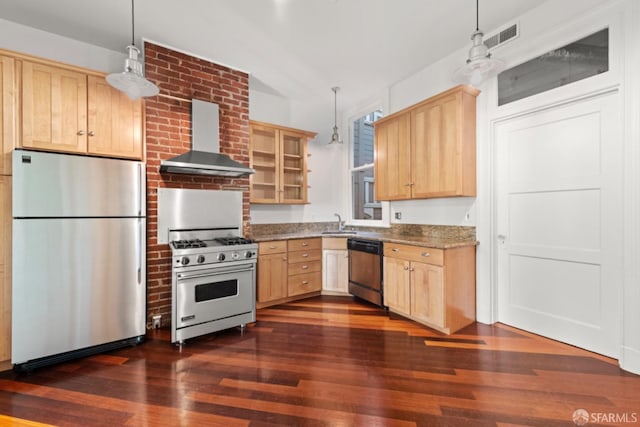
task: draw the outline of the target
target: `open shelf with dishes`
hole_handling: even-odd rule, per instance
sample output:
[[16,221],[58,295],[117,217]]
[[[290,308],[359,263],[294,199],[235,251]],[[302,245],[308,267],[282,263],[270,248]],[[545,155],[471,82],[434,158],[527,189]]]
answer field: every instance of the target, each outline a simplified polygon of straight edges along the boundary
[[255,169],[255,173],[251,177],[251,192],[250,199],[251,203],[272,204],[302,204],[307,203],[307,142],[315,137],[316,133],[254,121],[250,121],[251,146],[250,155],[251,166]]

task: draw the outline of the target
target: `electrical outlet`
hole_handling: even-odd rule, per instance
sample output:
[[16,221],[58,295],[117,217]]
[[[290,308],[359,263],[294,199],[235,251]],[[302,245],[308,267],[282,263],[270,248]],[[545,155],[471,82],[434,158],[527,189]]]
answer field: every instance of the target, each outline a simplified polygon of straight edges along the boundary
[[402,219],[402,212],[395,212],[394,217],[395,215],[395,219],[400,220]]
[[153,329],[157,329],[161,327],[161,315],[154,315],[152,318],[152,327]]

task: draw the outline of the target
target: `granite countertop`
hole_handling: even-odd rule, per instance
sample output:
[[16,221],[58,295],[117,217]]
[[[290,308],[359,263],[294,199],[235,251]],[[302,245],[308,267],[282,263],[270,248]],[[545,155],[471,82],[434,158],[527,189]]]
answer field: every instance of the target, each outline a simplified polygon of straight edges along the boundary
[[250,237],[257,242],[322,237],[338,237],[347,238],[356,237],[360,239],[364,239],[380,241],[384,243],[394,243],[441,249],[445,249],[468,246],[474,246],[479,243],[474,238],[470,238],[462,236],[440,235],[434,236],[398,234],[387,232],[357,231],[352,234],[339,233],[334,234],[326,232],[310,230],[296,232],[255,235]]

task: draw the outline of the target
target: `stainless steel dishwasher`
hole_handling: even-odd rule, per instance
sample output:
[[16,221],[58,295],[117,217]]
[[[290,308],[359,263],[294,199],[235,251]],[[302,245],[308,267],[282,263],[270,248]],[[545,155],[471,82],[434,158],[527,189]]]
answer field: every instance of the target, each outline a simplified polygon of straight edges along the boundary
[[379,241],[353,238],[349,238],[347,241],[349,256],[349,293],[383,308],[383,285],[382,280],[383,274],[383,244]]

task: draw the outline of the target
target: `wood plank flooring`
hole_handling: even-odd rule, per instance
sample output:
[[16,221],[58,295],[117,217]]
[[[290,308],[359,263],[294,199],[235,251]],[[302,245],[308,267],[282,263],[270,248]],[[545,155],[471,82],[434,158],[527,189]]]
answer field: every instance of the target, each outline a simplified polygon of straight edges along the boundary
[[613,360],[502,325],[473,324],[450,337],[349,297],[322,297],[258,310],[258,322],[248,327],[243,336],[237,328],[189,340],[181,350],[169,343],[169,330],[152,330],[144,344],[20,374],[5,372],[0,375],[0,425],[27,426],[55,425],[62,426],[476,426],[574,426],[572,415],[576,409],[586,409],[591,417],[589,425],[640,425],[640,377],[620,370]]

